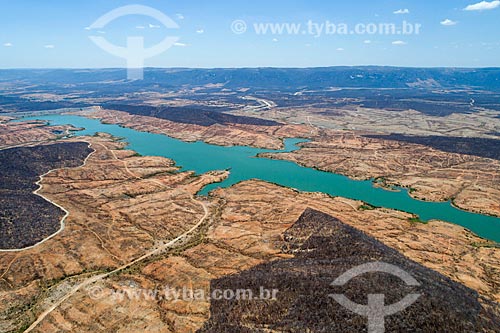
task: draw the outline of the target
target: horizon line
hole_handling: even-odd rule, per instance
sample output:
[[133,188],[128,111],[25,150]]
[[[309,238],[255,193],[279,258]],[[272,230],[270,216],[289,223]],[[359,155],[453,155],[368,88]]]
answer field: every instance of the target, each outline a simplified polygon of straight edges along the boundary
[[[276,66],[248,66],[234,67],[230,66],[226,67],[222,66],[210,67],[187,67],[183,66],[161,67],[152,66],[150,67],[144,67],[141,69],[148,70],[154,69],[161,70],[174,69],[197,70],[237,69],[317,69],[340,68],[383,68],[406,69],[500,69],[500,65],[496,66],[482,66],[478,67],[460,66],[408,66],[386,65],[334,65],[332,66],[307,66],[303,67],[295,66],[286,67]],[[128,70],[128,67],[22,67],[0,68],[1,71],[18,70],[84,70],[88,71],[95,70]]]

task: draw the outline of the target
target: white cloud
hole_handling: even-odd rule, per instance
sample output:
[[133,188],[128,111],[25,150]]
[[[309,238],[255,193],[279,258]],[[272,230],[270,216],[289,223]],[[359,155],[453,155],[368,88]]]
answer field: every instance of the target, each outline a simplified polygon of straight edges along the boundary
[[496,8],[500,6],[500,0],[494,0],[496,1],[487,2],[489,1],[484,1],[474,4],[469,5],[463,10],[470,11],[476,11],[491,10]]
[[197,32],[195,33],[199,34],[203,34],[205,32],[204,29],[199,29],[195,31]]
[[184,47],[188,46],[188,44],[177,42],[172,45],[179,47]]
[[12,43],[8,42],[6,43],[4,43],[3,46],[6,47],[11,47],[14,45]]
[[457,24],[459,22],[448,19],[446,19],[440,22],[440,24],[444,26],[452,26]]
[[338,48],[335,50],[339,51],[343,51],[346,49],[342,48]]
[[370,40],[364,40],[363,43],[366,44],[370,44],[373,42]]
[[407,45],[407,43],[403,41],[399,40],[398,41],[394,41],[393,40],[392,45]]
[[48,45],[44,45],[44,48],[50,49],[54,49],[55,47],[55,46],[51,44],[46,44]]
[[[83,29],[89,31],[93,29],[90,27],[86,27]],[[102,31],[97,31],[97,33],[104,34],[105,34],[105,32],[101,30]]]
[[183,20],[185,18],[183,14],[178,13],[177,15],[176,13],[176,16],[179,20]]
[[136,26],[136,29],[145,29],[145,26],[139,25],[140,26]]
[[158,29],[161,27],[159,25],[149,24],[149,26],[148,24],[149,28],[154,29]]
[[400,9],[393,12],[395,14],[408,14],[410,13],[409,9]]
[[278,39],[276,38],[275,37],[272,41],[276,43],[277,41],[278,43]]

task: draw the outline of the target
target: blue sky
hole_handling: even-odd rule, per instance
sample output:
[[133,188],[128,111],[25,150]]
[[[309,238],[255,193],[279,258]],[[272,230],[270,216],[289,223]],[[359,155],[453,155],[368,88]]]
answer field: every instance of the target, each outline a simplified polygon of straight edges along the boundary
[[[351,65],[381,65],[427,67],[445,66],[462,67],[481,67],[500,66],[500,1],[491,1],[471,8],[492,8],[481,10],[463,10],[481,0],[445,0],[433,1],[369,0],[347,1],[303,0],[262,0],[244,1],[200,0],[166,1],[154,0],[140,1],[108,0],[104,1],[32,0],[0,0],[2,17],[0,21],[0,68],[86,68],[125,67],[125,61],[102,50],[88,38],[92,35],[99,35],[116,45],[125,45],[128,36],[143,36],[146,46],[152,46],[167,36],[180,37],[175,46],[161,54],[145,60],[145,65],[155,67],[305,67]],[[421,32],[417,35],[323,34],[319,36],[304,32],[309,21],[319,25],[324,23],[345,24],[351,29],[358,23],[365,24],[393,23],[399,27],[403,21],[421,25]],[[156,8],[174,20],[180,29],[169,29],[150,17],[135,15],[120,18],[98,31],[85,29],[101,16],[114,8],[132,4],[139,4]],[[257,34],[253,24],[300,24],[301,28],[299,34]],[[244,20],[247,26],[246,33],[236,34],[231,29],[233,20]]]

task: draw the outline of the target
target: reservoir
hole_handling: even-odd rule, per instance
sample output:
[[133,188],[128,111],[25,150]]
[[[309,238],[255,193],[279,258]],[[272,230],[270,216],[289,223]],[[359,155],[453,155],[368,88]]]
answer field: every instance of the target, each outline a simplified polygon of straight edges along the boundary
[[[22,119],[40,119],[54,125],[70,124],[83,130],[75,133],[75,135],[92,135],[98,132],[104,132],[121,138],[128,143],[128,148],[142,155],[167,157],[175,161],[182,171],[194,171],[199,174],[209,171],[230,169],[230,177],[222,182],[206,186],[199,194],[206,195],[209,191],[218,187],[228,187],[244,180],[258,179],[303,191],[321,192],[334,196],[339,196],[357,200],[361,200],[374,206],[396,209],[416,214],[424,221],[436,219],[453,223],[464,227],[485,238],[500,242],[500,218],[468,212],[453,207],[450,202],[424,202],[411,198],[406,189],[399,188],[395,191],[390,191],[374,186],[372,181],[359,181],[340,175],[303,167],[292,162],[255,157],[258,153],[279,151],[237,146],[233,147],[222,147],[199,142],[187,143],[164,135],[142,132],[114,125],[102,124],[99,120],[67,115],[48,115]],[[284,152],[298,149],[295,144],[305,141],[300,139],[286,139]]]

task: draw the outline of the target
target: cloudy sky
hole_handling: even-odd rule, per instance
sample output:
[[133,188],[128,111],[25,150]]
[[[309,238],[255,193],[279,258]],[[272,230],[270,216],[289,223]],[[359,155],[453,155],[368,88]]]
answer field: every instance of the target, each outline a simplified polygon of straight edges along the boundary
[[[481,67],[500,66],[500,1],[456,0],[424,1],[379,0],[337,1],[311,0],[256,0],[250,1],[194,0],[172,1],[158,0],[136,1],[109,0],[105,1],[89,0],[84,1],[50,0],[43,1],[27,0],[12,1],[0,0],[3,16],[0,22],[0,68],[85,68],[126,67],[126,61],[97,46],[89,37],[96,36],[114,45],[125,47],[132,37],[142,37],[146,50],[168,37],[173,37],[168,50],[145,60],[145,66],[166,67],[305,67],[351,65],[380,65],[426,67],[446,66],[461,67]],[[167,24],[161,19],[132,12],[97,27],[93,24],[98,18],[114,9],[131,4],[152,7],[170,19]]]

